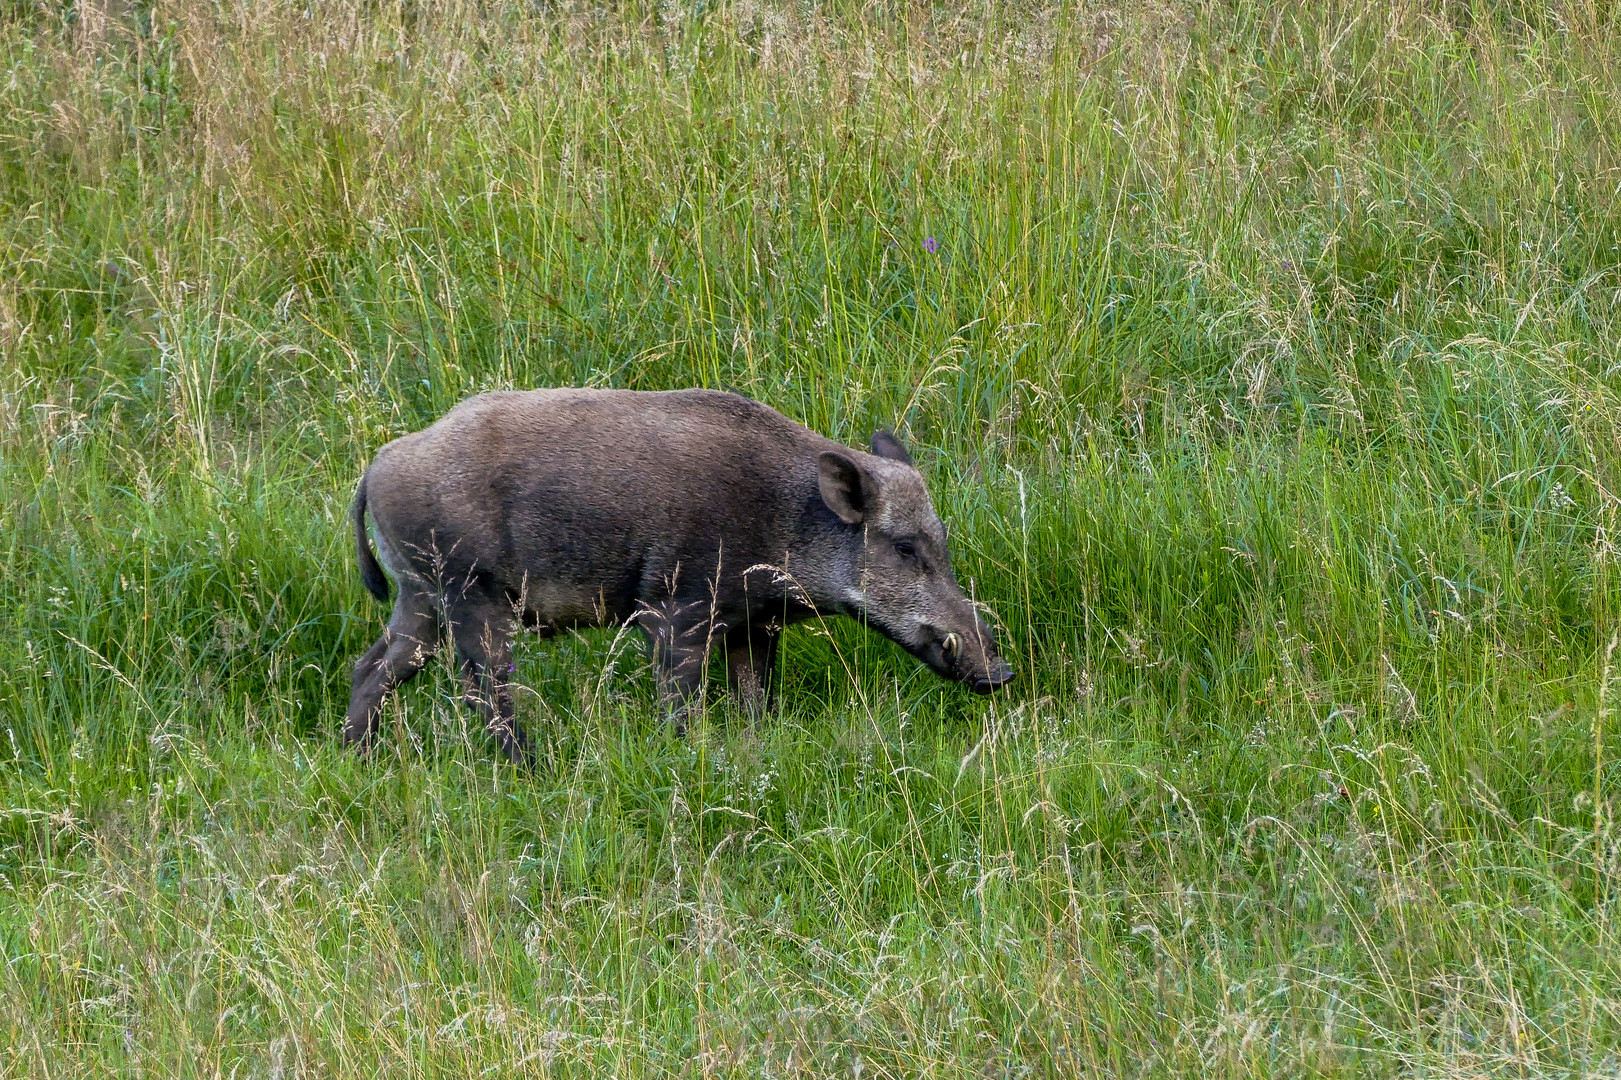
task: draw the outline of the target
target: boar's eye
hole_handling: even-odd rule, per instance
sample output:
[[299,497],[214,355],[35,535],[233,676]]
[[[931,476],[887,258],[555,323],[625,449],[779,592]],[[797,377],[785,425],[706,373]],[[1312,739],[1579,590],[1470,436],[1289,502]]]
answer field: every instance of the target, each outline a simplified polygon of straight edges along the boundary
[[896,553],[903,558],[910,559],[915,558],[917,554],[915,546],[911,541],[897,541],[894,546]]

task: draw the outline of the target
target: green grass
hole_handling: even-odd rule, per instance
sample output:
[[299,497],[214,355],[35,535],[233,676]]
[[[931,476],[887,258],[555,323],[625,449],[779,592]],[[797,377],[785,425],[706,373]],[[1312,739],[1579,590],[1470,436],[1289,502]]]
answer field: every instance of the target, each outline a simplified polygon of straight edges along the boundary
[[[1621,1070],[1621,720],[1615,713],[1621,606],[1621,25],[1607,2],[1156,2],[1105,7],[700,0],[686,5],[230,0],[16,3],[0,9],[0,1076],[368,1076],[1610,1076]],[[734,387],[849,443],[882,424],[905,434],[953,531],[960,577],[998,613],[1018,689],[977,700],[854,624],[795,628],[786,640],[781,713],[755,726],[718,704],[679,739],[661,722],[638,641],[595,631],[520,652],[521,714],[541,745],[534,775],[508,768],[435,668],[398,696],[383,749],[366,761],[337,747],[350,665],[384,620],[355,574],[343,511],[369,454],[479,389],[581,384]]]

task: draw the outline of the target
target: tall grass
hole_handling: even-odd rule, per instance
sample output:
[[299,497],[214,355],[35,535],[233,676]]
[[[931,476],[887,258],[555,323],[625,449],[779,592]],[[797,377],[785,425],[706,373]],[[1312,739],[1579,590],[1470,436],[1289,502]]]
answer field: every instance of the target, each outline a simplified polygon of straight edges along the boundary
[[[0,1075],[490,1076],[1614,1075],[1621,1032],[1617,515],[1621,478],[1621,28],[1610,5],[1587,2],[920,4],[183,0],[22,4],[0,13]],[[638,644],[605,630],[525,650],[521,714],[542,747],[534,775],[512,773],[459,705],[451,672],[432,670],[398,697],[384,750],[364,761],[335,745],[351,664],[385,617],[357,584],[342,517],[353,482],[375,448],[480,389],[561,384],[734,387],[846,442],[896,425],[929,476],[966,584],[998,613],[1018,691],[974,700],[857,626],[799,627],[787,637],[781,712],[756,726],[719,704],[682,739],[661,723]]]

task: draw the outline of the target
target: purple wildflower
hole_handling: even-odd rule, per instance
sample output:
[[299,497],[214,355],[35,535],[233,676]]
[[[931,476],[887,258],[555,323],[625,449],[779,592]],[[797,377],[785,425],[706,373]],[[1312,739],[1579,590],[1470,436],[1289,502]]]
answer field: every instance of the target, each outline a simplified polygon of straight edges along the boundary
[[938,244],[935,238],[931,236],[925,239],[923,245],[926,251],[932,255],[936,253],[938,248]]

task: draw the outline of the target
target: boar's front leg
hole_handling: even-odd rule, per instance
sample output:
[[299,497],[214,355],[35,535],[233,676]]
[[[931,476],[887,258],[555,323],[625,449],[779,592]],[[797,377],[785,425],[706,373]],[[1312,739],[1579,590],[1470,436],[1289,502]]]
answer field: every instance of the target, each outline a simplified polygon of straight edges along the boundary
[[717,628],[709,620],[706,606],[697,604],[680,605],[673,602],[659,609],[645,608],[638,619],[648,639],[661,704],[679,736],[686,731],[686,717],[696,703],[702,686],[711,644]]
[[512,689],[512,620],[508,612],[476,609],[457,612],[462,618],[453,621],[452,633],[457,649],[467,704],[480,714],[505,755],[515,764],[533,766],[533,752],[528,738],[516,720]]
[[770,710],[774,699],[774,675],[778,643],[780,635],[778,630],[758,625],[745,625],[726,634],[726,658],[731,689],[739,704],[752,720],[760,719]]

